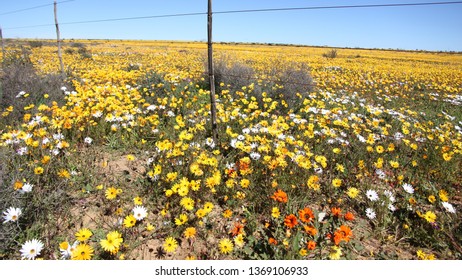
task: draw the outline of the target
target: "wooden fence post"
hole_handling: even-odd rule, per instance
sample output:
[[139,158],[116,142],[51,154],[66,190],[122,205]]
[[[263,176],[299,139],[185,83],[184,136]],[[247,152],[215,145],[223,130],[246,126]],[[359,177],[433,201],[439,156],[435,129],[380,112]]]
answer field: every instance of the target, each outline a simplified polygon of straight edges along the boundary
[[57,16],[57,4],[56,0],[54,2],[54,14],[55,22],[57,37],[58,52],[58,56],[60,64],[60,68],[61,72],[64,76],[65,73],[64,70],[64,66],[62,58],[61,45],[60,33],[59,28]]
[[215,82],[213,64],[213,54],[212,31],[212,0],[208,0],[208,69],[210,88],[211,113],[212,129],[212,137],[215,144],[218,145],[218,136],[217,117],[216,109],[215,86]]
[[2,51],[2,63],[5,59],[5,52],[4,41],[2,33],[2,29],[0,26],[0,36]]

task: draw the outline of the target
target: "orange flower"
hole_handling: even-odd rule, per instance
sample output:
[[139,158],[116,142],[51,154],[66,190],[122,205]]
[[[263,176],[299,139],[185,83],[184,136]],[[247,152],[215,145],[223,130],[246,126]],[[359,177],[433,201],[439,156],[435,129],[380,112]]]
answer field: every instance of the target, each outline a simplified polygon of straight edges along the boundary
[[304,226],[304,229],[307,234],[311,236],[315,236],[317,233],[317,229],[315,227],[311,226]]
[[335,207],[331,209],[332,215],[335,217],[340,217],[341,215],[341,209],[336,207]]
[[314,250],[316,247],[316,242],[312,240],[311,240],[307,242],[307,249],[310,250]]
[[355,218],[354,214],[350,212],[347,212],[344,216],[344,218],[348,221],[353,221]]
[[289,214],[291,215],[286,216],[285,220],[284,218],[284,223],[287,227],[291,228],[295,227],[298,223],[296,216],[293,214]]
[[338,230],[334,232],[334,241],[335,245],[340,245],[338,244],[342,241],[348,242],[353,235],[352,231],[349,227],[345,225],[341,225],[339,229]]
[[277,245],[278,243],[279,242],[275,239],[271,237],[270,237],[268,241],[270,243],[268,244]]
[[314,219],[314,215],[311,209],[310,209],[306,207],[305,208],[298,211],[299,216],[301,221],[307,223],[309,223],[313,221]]
[[288,199],[287,194],[283,191],[279,189],[270,197],[274,200],[278,202],[281,202],[286,203]]
[[233,228],[230,233],[233,235],[231,236],[236,236],[243,233],[244,225],[239,222],[235,223]]
[[246,160],[248,158],[243,158],[245,159],[241,159],[237,162],[236,166],[239,171],[244,171],[244,172],[248,170],[250,167],[250,162]]
[[226,169],[226,174],[230,177],[234,178],[236,174],[236,170],[232,168],[228,168],[230,169]]

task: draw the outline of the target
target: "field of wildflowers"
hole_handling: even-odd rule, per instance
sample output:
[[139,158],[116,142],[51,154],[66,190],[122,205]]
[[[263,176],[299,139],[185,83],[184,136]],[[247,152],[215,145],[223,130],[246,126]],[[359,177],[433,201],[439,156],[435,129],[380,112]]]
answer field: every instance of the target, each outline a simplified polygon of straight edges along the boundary
[[[82,40],[64,42],[65,76],[57,94],[42,90],[18,89],[15,93],[0,92],[0,156],[0,193],[1,197],[0,254],[1,259],[293,259],[462,259],[461,189],[462,171],[462,54],[346,49],[338,49],[335,57],[326,55],[327,49],[311,47],[222,44],[215,45],[215,56],[222,68],[238,64],[249,71],[234,71],[232,76],[218,81],[217,101],[219,138],[216,144],[211,137],[209,92],[205,70],[206,47],[204,43],[172,42]],[[27,60],[39,76],[59,72],[55,45],[47,44],[34,47],[26,42],[9,41],[3,63]],[[232,79],[249,81],[236,87]],[[288,79],[297,74],[301,79]]]

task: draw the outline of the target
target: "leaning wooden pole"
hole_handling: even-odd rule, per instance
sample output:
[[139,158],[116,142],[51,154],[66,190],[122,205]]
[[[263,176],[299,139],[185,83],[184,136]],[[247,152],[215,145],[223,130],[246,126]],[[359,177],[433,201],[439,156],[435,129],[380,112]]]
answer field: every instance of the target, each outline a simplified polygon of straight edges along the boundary
[[62,56],[61,47],[61,43],[59,27],[58,23],[57,14],[57,4],[56,0],[54,2],[54,16],[56,29],[57,37],[58,52],[58,56],[60,64],[60,70],[63,75],[64,75],[64,66]]
[[2,63],[5,59],[5,52],[4,41],[2,33],[2,29],[0,26],[0,36],[2,51]]
[[212,31],[212,0],[208,0],[208,71],[210,87],[211,114],[212,130],[212,137],[215,144],[218,145],[218,136],[217,117],[216,108],[215,87],[215,83],[213,63],[213,54]]

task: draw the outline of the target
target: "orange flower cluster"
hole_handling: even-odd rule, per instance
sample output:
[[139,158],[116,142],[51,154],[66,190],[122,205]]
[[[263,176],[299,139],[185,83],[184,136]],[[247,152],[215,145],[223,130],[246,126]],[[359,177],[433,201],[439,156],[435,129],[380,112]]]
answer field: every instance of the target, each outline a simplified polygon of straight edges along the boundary
[[287,203],[288,199],[287,193],[279,189],[270,197],[274,200],[278,202]]

